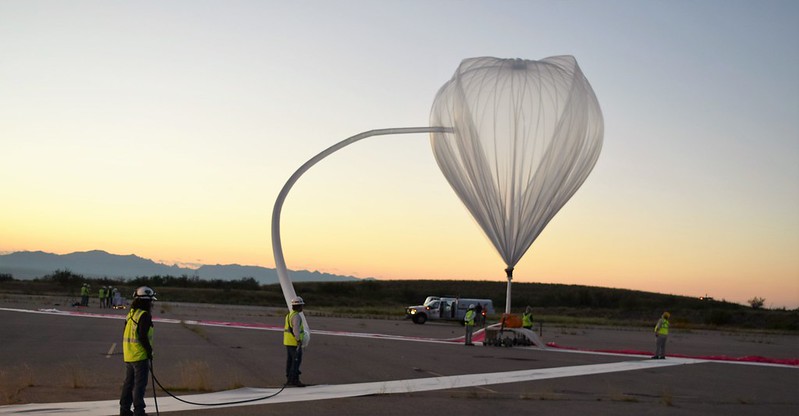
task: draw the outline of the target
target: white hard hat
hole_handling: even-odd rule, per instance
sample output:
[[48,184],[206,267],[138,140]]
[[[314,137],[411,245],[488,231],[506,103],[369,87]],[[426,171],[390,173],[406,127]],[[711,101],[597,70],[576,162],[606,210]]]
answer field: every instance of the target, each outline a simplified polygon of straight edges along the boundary
[[303,299],[301,297],[297,296],[291,300],[291,305],[304,305],[305,303]]
[[143,286],[136,289],[133,296],[135,298],[151,300],[157,300],[155,291],[148,286]]
[[475,304],[470,304],[469,307],[469,309],[475,309],[476,305],[475,307]]

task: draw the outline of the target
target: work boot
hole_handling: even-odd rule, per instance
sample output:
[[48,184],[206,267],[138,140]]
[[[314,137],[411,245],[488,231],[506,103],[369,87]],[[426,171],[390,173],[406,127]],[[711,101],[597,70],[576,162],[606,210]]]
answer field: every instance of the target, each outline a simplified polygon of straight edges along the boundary
[[307,386],[303,383],[297,378],[298,379],[291,379],[287,382],[287,386],[296,387],[303,387]]
[[120,416],[132,416],[134,415],[132,411],[130,410],[120,409]]

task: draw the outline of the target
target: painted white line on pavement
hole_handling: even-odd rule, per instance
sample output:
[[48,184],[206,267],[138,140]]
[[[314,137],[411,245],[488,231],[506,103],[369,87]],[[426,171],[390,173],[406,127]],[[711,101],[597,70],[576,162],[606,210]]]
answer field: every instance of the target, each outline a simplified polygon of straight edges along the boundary
[[[383,394],[398,394],[483,386],[488,385],[523,382],[647,369],[707,362],[703,360],[683,359],[669,359],[665,360],[646,360],[552,368],[524,370],[478,374],[473,374],[338,385],[321,385],[286,389],[276,396],[265,400],[236,404],[214,406],[215,408],[260,405],[317,400],[323,400]],[[0,415],[66,415],[103,416],[119,414],[118,400],[0,406]],[[180,398],[197,403],[221,403],[255,399],[272,395],[278,389],[252,388],[240,388],[240,389],[204,394],[184,396]],[[163,397],[158,399],[159,412],[185,411],[203,409],[204,407],[182,403],[171,397]],[[152,414],[156,408],[152,398],[147,398],[146,402],[148,411]]]
[[[284,332],[283,326],[279,326],[254,323],[247,323],[220,321],[208,321],[182,320],[154,317],[153,322],[178,324],[182,323],[190,325],[244,329]],[[325,335],[370,338],[411,341],[450,343],[454,342],[455,338],[451,339],[443,339],[382,334],[374,333],[366,333],[339,331],[312,330],[311,333]],[[80,311],[63,311],[56,309],[45,309],[35,310],[4,308],[0,307],[0,311],[40,314],[63,316],[91,318],[120,319],[125,319],[126,315],[106,314],[97,314]]]

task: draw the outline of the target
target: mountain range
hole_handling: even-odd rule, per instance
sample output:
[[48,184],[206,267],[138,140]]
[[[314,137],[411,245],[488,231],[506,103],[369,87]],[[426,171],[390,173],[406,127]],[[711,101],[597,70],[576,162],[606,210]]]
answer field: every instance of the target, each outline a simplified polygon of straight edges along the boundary
[[[236,280],[244,278],[253,278],[261,284],[269,284],[278,283],[278,279],[276,269],[257,266],[246,266],[234,264],[226,265],[203,265],[197,269],[163,264],[134,255],[117,255],[100,250],[86,251],[61,255],[37,251],[23,251],[0,255],[0,274],[8,274],[18,280],[28,280],[52,274],[58,270],[67,270],[73,273],[94,278],[101,277],[129,279],[141,276],[169,276],[180,277],[185,275],[206,280]],[[348,281],[361,280],[355,277],[335,275],[313,271],[289,271],[292,281]]]

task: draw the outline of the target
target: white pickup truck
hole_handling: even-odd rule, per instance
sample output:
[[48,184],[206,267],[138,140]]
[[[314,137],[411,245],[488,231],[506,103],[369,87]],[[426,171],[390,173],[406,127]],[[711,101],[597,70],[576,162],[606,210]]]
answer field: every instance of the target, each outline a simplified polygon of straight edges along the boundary
[[473,304],[481,315],[477,318],[483,322],[486,315],[494,313],[493,302],[489,299],[428,296],[423,305],[412,306],[406,307],[406,319],[410,318],[415,324],[423,324],[429,320],[445,320],[462,321],[469,306]]

